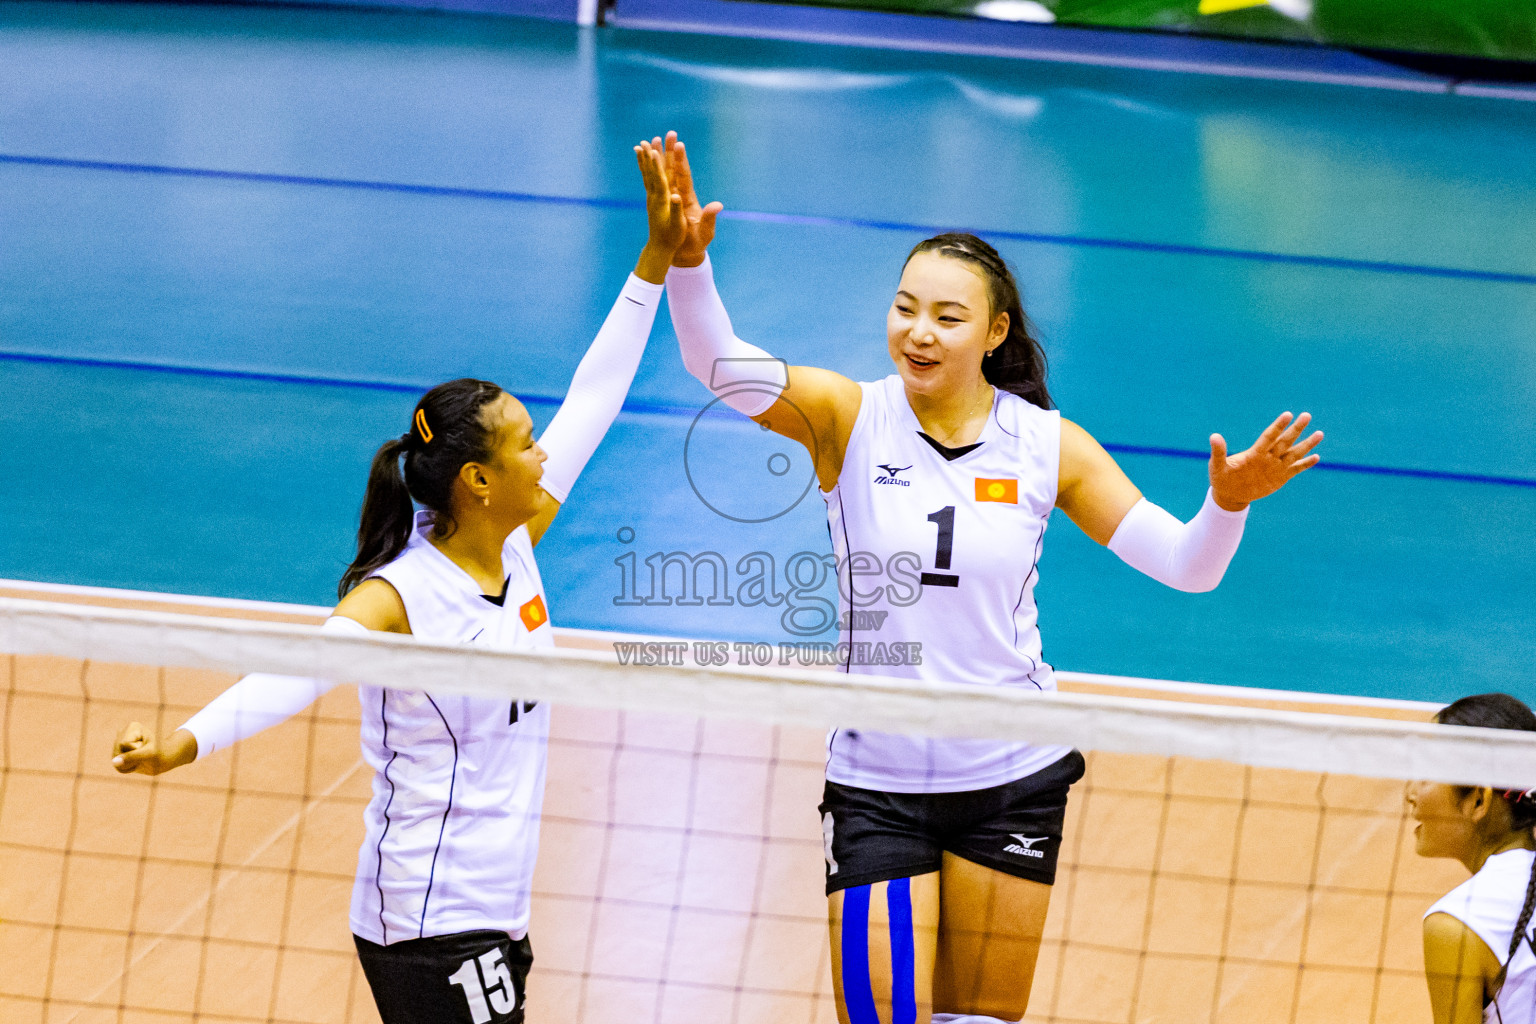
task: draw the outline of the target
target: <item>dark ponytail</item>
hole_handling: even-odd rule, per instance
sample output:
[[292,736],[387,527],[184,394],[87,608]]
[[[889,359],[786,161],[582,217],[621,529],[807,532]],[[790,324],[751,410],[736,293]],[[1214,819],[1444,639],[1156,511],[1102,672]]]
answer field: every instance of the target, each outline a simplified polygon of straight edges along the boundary
[[[1536,713],[1515,697],[1498,692],[1464,697],[1437,712],[1436,720],[1438,724],[1529,731],[1536,732]],[[1512,830],[1529,832],[1536,824],[1536,790],[1500,791],[1510,807]],[[1536,860],[1533,866],[1521,912],[1514,930],[1505,963],[1498,980],[1501,985],[1509,963],[1517,951],[1536,910]]]
[[456,527],[450,506],[454,480],[465,463],[489,461],[496,442],[494,426],[485,423],[484,409],[504,393],[492,382],[465,378],[438,385],[421,397],[413,414],[411,428],[399,438],[385,441],[373,458],[359,522],[356,556],[338,584],[339,598],[404,551],[414,525],[414,501],[432,512],[434,532],[441,537],[450,535]]
[[1047,361],[1032,324],[1024,313],[1020,291],[1008,265],[995,248],[975,235],[964,233],[946,233],[927,239],[913,248],[908,257],[908,262],[918,253],[929,252],[966,261],[981,270],[988,284],[992,315],[1008,312],[1009,328],[1005,341],[983,358],[982,373],[987,382],[1047,410],[1055,407],[1046,386]]

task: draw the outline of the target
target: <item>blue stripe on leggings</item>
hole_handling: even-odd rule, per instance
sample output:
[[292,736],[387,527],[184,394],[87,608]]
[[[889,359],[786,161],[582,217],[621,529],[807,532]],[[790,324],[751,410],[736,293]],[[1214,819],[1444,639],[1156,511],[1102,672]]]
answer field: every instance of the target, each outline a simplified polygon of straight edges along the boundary
[[892,976],[892,1024],[916,1024],[917,1014],[915,995],[914,939],[910,893],[910,878],[900,878],[889,882],[887,896]]
[[869,969],[868,930],[870,886],[866,885],[844,890],[841,950],[844,1001],[850,1024],[880,1024],[876,1010],[871,986]]

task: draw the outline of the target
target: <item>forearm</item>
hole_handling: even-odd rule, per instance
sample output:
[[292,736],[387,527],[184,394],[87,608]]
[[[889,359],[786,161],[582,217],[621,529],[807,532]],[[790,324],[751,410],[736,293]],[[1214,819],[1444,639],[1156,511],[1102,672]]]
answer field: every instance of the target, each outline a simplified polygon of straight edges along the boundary
[[663,291],[662,285],[641,279],[636,271],[626,282],[606,320],[578,367],[563,403],[539,441],[548,456],[541,483],[544,489],[559,502],[564,502],[579,475],[621,409],[645,349]]
[[[167,751],[181,763],[202,758],[282,722],[302,711],[337,684],[330,680],[259,673],[254,673],[244,677],[198,712],[167,740],[179,752]],[[330,632],[366,635],[369,630],[353,620],[333,615],[321,628]],[[183,734],[191,740],[191,750],[187,751]]]
[[1201,510],[1189,523],[1182,523],[1163,509],[1143,498],[1126,515],[1109,541],[1109,548],[1126,563],[1159,582],[1186,592],[1207,592],[1219,584],[1240,543],[1247,514],[1246,510],[1235,512],[1220,508],[1209,491]]
[[194,737],[197,758],[201,758],[281,723],[310,705],[334,685],[328,681],[310,678],[254,673],[244,677],[187,721],[180,729]]
[[736,337],[714,283],[711,264],[707,258],[696,267],[673,267],[667,277],[669,306],[685,369],[733,408],[749,416],[758,416],[772,407],[788,383],[787,363]]

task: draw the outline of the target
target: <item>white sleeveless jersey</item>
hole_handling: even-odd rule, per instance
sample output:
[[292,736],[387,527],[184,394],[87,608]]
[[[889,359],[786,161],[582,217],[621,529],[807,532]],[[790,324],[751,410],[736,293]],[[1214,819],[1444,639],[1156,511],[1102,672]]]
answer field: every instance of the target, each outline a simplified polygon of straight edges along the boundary
[[[395,690],[360,685],[362,753],[375,772],[351,906],[353,933],[379,944],[479,929],[502,930],[518,939],[526,933],[544,787],[549,714],[547,704]],[[418,640],[511,649],[552,647],[554,640],[527,527],[511,533],[501,553],[507,588],[500,606],[485,597],[473,579],[426,540],[429,518],[421,512],[405,552],[373,574],[392,584],[404,603],[412,633]]]
[[[845,671],[975,684],[1055,690],[1054,670],[1043,658],[1033,595],[1044,534],[1057,494],[1061,418],[998,388],[991,414],[974,447],[950,462],[924,439],[898,374],[877,382],[861,384],[862,400],[837,485],[825,495],[833,547],[839,563],[841,640],[848,644]],[[940,739],[837,728],[829,738],[827,778],[841,784],[880,791],[918,793],[970,791],[999,785],[1028,776],[1066,755],[1071,748],[992,740]]]
[[1528,850],[1513,850],[1490,857],[1476,874],[1436,902],[1425,914],[1445,913],[1462,922],[1480,938],[1507,969],[1503,984],[1494,1001],[1484,1008],[1484,1024],[1536,1024],[1536,955],[1531,944],[1536,938],[1536,918],[1527,927],[1527,935],[1511,959],[1507,953],[1523,906],[1536,854]]

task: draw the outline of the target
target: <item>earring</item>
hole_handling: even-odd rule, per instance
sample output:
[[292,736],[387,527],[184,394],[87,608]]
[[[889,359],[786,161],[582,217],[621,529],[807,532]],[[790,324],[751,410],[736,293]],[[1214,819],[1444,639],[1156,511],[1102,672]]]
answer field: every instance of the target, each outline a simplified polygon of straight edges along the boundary
[[484,506],[489,506],[489,496],[483,496],[482,502]]

